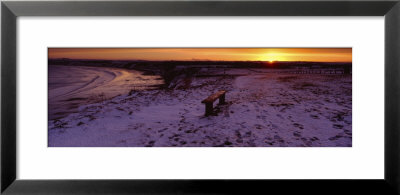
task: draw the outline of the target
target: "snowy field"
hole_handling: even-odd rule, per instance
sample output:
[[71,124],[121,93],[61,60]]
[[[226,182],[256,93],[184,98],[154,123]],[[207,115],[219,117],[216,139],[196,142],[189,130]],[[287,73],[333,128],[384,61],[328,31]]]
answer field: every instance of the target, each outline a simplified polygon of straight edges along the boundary
[[[160,147],[211,147],[215,146],[232,147],[352,147],[352,80],[351,75],[289,74],[265,69],[228,69],[204,68],[195,76],[180,79],[174,89],[137,89],[131,92],[122,93],[111,99],[79,106],[78,111],[61,118],[52,120],[49,116],[48,146],[73,147],[91,146],[96,147],[124,147],[128,146],[141,147],[147,146]],[[215,103],[215,115],[204,117],[205,107],[200,101],[219,90],[227,90],[226,99],[228,104],[217,106],[218,99]]]

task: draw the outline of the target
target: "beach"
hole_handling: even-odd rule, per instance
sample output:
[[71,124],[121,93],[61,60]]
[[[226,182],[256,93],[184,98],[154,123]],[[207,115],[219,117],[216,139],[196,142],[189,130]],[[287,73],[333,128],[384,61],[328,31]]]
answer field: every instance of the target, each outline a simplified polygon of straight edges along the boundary
[[119,95],[126,94],[131,90],[153,89],[164,83],[163,82],[160,76],[146,75],[139,71],[119,68],[106,67],[66,66],[56,65],[58,66],[49,66],[48,96],[49,106],[49,119],[52,120],[62,118],[70,114],[78,111],[79,106],[86,105],[92,103],[101,102]]

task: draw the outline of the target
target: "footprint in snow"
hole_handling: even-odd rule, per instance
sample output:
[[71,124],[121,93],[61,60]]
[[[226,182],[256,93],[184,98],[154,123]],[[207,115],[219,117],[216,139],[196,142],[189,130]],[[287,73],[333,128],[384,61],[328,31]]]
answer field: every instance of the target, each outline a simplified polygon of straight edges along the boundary
[[304,129],[303,125],[302,124],[294,123],[293,122],[293,126],[294,126],[300,129]]
[[296,137],[301,137],[301,132],[297,131],[296,131],[292,134]]
[[330,139],[328,140],[333,141],[343,137],[342,135],[337,135],[333,137],[328,138]]
[[333,124],[333,128],[340,129],[344,128],[343,127],[343,125],[337,124]]

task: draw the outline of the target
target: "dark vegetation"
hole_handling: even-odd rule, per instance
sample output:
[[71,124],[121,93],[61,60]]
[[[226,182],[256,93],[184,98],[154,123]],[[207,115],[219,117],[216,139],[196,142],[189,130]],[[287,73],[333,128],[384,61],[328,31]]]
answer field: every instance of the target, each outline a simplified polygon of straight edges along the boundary
[[352,62],[312,62],[290,61],[278,61],[271,63],[263,61],[156,61],[134,60],[86,60],[68,59],[64,58],[62,59],[49,59],[48,63],[51,65],[74,65],[89,66],[112,67],[126,68],[130,69],[134,69],[151,72],[157,72],[164,69],[172,69],[176,66],[196,67],[235,68],[260,68],[283,69],[287,69],[299,67],[310,68],[351,68]]

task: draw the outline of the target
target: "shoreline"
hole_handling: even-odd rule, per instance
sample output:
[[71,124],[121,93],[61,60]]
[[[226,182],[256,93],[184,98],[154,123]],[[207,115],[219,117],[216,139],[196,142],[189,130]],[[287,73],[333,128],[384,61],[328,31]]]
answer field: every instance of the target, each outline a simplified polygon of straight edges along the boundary
[[[140,71],[124,69],[120,68],[104,67],[76,66],[51,65],[48,70],[52,72],[49,77],[49,92],[48,96],[49,100],[49,119],[58,119],[64,117],[73,112],[77,112],[78,107],[87,104],[101,102],[115,97],[119,95],[127,94],[132,90],[151,88],[155,88],[162,85],[163,81],[156,76],[143,75]],[[143,84],[150,81],[147,80],[154,80],[149,84]],[[68,74],[64,73],[68,70]]]

